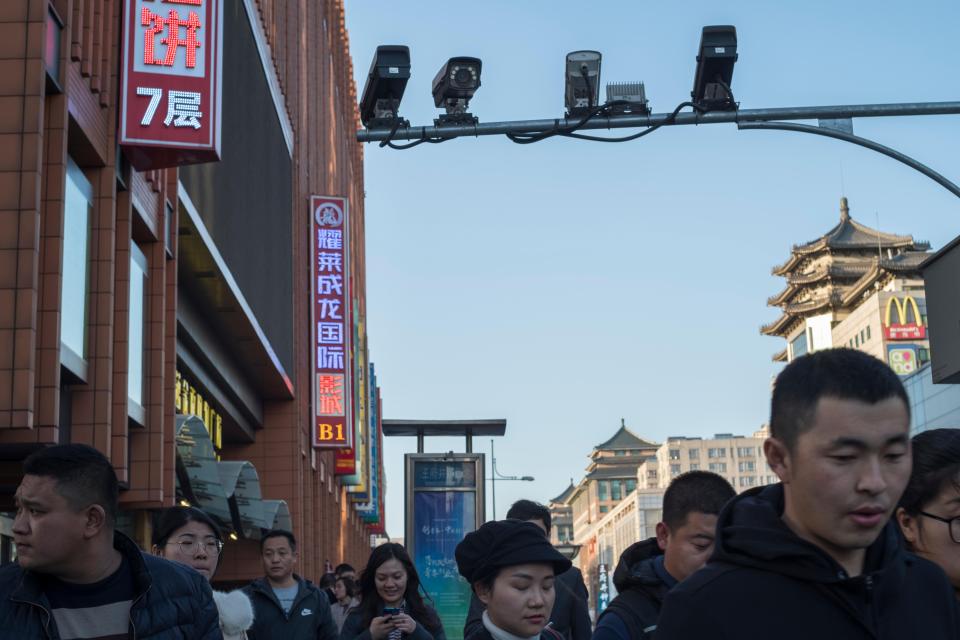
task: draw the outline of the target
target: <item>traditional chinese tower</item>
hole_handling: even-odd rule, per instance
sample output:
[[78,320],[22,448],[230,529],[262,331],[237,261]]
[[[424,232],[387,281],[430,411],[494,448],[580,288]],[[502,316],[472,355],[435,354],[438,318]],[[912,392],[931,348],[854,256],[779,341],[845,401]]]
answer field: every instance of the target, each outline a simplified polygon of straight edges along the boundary
[[780,293],[768,299],[768,305],[779,308],[782,312],[776,320],[760,328],[762,334],[786,339],[787,346],[772,357],[774,361],[785,362],[811,351],[825,348],[847,346],[866,351],[886,361],[894,357],[911,359],[906,350],[913,349],[913,368],[898,373],[910,373],[925,359],[929,359],[929,345],[926,339],[926,309],[920,265],[929,255],[930,243],[915,240],[912,236],[887,233],[866,226],[851,218],[847,198],[843,197],[840,204],[840,221],[824,235],[812,241],[794,246],[787,261],[771,272],[786,279],[786,286]]

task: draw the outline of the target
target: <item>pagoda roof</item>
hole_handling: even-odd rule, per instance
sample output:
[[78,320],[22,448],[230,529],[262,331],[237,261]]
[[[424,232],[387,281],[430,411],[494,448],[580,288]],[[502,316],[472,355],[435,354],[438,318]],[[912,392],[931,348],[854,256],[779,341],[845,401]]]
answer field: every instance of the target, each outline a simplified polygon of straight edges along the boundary
[[787,362],[788,358],[788,351],[786,347],[780,351],[776,353],[772,356],[772,362]]
[[587,474],[586,479],[594,480],[605,479],[618,479],[623,478],[628,479],[636,477],[638,465],[635,464],[631,465],[621,465],[599,468]]
[[841,219],[832,229],[819,238],[793,247],[789,260],[771,270],[774,275],[785,275],[794,270],[808,256],[826,250],[868,250],[876,248],[909,248],[923,251],[930,248],[929,243],[914,240],[912,236],[886,233],[873,229],[854,220],[850,217],[847,199],[844,196],[841,200]]
[[560,494],[554,498],[548,501],[551,503],[566,504],[568,499],[571,497],[576,490],[576,486],[571,479],[569,486]]
[[615,434],[606,441],[594,447],[594,450],[625,450],[654,449],[659,447],[659,445],[645,440],[639,437],[628,429],[623,420],[621,426]]

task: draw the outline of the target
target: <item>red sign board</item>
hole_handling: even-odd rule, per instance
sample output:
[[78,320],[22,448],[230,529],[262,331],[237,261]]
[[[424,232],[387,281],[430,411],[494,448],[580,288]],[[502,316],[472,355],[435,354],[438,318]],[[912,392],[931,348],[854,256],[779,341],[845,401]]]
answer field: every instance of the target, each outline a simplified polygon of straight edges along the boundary
[[348,449],[341,449],[336,452],[335,461],[335,475],[355,475],[357,471],[356,458],[356,453],[352,447]]
[[223,14],[222,0],[125,0],[119,139],[126,156],[138,171],[220,160],[222,34]]
[[[890,341],[907,340],[919,340],[926,339],[926,330],[918,303],[913,296],[907,295],[902,300],[894,295],[889,298],[886,305],[884,329],[885,338]],[[896,313],[896,322],[894,322],[893,313],[894,309]]]
[[[312,196],[310,200],[311,230],[311,297],[312,359],[314,422],[313,447],[349,448],[353,446],[353,429],[351,419],[352,390],[350,375],[352,364],[350,344],[351,334],[349,312],[349,268],[348,201],[343,197]],[[339,471],[339,455],[337,465]]]

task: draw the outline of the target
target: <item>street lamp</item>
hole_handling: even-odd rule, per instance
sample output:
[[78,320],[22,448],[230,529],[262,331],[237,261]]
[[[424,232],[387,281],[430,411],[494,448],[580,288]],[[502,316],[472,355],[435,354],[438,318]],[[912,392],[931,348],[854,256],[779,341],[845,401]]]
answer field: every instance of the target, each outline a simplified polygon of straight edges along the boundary
[[491,464],[492,472],[490,480],[491,482],[492,506],[493,520],[496,520],[496,508],[495,483],[497,480],[506,481],[520,481],[531,482],[536,479],[532,476],[527,475],[523,476],[508,476],[499,473],[496,468],[496,459],[494,453],[494,442],[491,438]]

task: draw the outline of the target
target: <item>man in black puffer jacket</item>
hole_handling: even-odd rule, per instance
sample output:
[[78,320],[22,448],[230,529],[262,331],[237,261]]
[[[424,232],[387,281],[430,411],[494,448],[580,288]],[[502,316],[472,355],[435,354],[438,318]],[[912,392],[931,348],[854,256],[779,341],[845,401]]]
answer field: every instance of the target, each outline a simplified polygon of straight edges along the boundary
[[891,516],[910,475],[909,402],[900,380],[882,361],[852,349],[833,349],[797,358],[781,372],[775,383],[771,408],[771,437],[763,444],[767,460],[783,483],[750,490],[727,504],[719,518],[715,551],[707,566],[673,589],[666,598],[656,634],[657,640],[708,638],[715,640],[812,640],[904,639],[953,640],[960,638],[960,619],[953,589],[940,567],[906,552]]
[[134,637],[140,640],[218,640],[222,637],[210,587],[203,577],[191,569],[141,552],[132,540],[114,530],[118,490],[115,472],[107,459],[95,449],[82,445],[61,445],[41,450],[24,461],[25,475],[16,493],[17,513],[13,527],[19,562],[0,569],[0,636],[26,640],[56,640]]
[[725,504],[737,494],[726,479],[712,472],[694,470],[676,477],[665,492],[663,500],[663,517],[656,527],[656,537],[633,544],[623,552],[613,576],[618,595],[600,615],[593,640],[641,640],[654,637],[663,600],[668,591],[702,567],[713,550],[717,518]]

